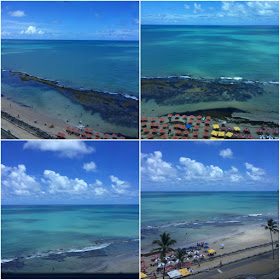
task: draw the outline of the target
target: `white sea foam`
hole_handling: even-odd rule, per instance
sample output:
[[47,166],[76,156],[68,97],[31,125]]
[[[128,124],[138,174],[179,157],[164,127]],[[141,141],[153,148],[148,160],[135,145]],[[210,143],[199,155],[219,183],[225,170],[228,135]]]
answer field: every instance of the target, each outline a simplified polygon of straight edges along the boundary
[[262,214],[248,214],[249,217],[253,217],[262,216]]
[[12,258],[9,258],[11,259],[1,259],[1,263],[7,263],[12,261],[16,259]]

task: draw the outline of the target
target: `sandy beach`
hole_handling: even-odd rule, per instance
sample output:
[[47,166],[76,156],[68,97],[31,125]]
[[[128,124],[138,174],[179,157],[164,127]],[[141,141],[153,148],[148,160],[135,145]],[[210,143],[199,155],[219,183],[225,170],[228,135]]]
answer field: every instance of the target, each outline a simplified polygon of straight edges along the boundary
[[[195,272],[207,269],[214,266],[220,266],[220,262],[225,263],[245,258],[266,252],[269,252],[271,249],[270,238],[269,232],[265,230],[261,225],[256,225],[248,227],[241,227],[234,233],[229,233],[228,235],[212,238],[207,241],[209,249],[201,249],[199,254],[205,254],[205,258],[204,261],[197,261],[192,258],[185,262],[191,263],[191,267]],[[162,277],[162,271],[156,273],[157,265],[151,267],[151,264],[156,263],[151,260],[153,259],[152,254],[148,256],[142,256],[142,262],[148,262],[144,265],[148,267],[146,270],[148,276],[154,276],[155,272],[158,279]],[[209,257],[207,252],[210,248],[216,251],[215,257]],[[274,241],[278,241],[278,236],[274,234]],[[185,248],[188,247],[196,244],[186,244]],[[222,250],[220,244],[224,244],[225,246]],[[175,267],[176,263],[171,265],[175,268],[173,269],[179,269]],[[178,246],[174,245],[173,247],[175,250]],[[196,279],[196,274],[191,277]],[[201,243],[202,241],[196,241]]]
[[[68,133],[67,134],[66,127],[75,128],[78,124],[71,123],[67,120],[65,120],[48,115],[44,114],[33,108],[22,105],[12,101],[4,97],[1,97],[2,103],[1,112],[2,128],[10,133],[14,136],[19,139],[46,139],[57,138],[57,133],[60,132],[64,134],[66,139],[80,139],[79,135]],[[107,134],[100,132],[94,131],[91,138],[106,139],[111,139],[113,138],[118,139],[121,137],[113,134]],[[103,136],[108,135],[105,137]]]
[[207,112],[199,112],[202,114],[170,114],[158,117],[153,116],[149,117],[142,116],[141,121],[141,135],[142,139],[278,139],[279,135],[279,129],[278,124],[271,122],[262,122],[244,119],[238,116],[233,117],[231,113],[227,113],[218,111],[214,112],[209,111]]

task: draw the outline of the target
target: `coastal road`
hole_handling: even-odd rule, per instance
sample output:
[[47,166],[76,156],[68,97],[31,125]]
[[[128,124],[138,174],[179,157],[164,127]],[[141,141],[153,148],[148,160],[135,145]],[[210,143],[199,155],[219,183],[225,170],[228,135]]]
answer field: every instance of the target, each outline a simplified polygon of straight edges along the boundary
[[201,273],[186,278],[197,279],[230,279],[234,278],[239,279],[248,277],[248,276],[265,279],[279,279],[279,271],[278,273],[279,265],[279,255],[278,251],[275,251],[275,259],[273,262],[272,256],[272,252],[268,253],[241,261],[231,264],[222,266],[220,269],[222,273],[218,272],[218,270],[214,269],[208,272]]

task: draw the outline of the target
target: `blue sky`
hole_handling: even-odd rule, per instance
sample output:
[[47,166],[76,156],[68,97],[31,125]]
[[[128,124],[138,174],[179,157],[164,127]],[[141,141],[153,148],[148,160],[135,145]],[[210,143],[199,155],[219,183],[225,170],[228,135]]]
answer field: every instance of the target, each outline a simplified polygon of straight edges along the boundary
[[267,191],[275,191],[279,189],[278,183],[279,171],[278,157],[279,153],[278,142],[262,141],[235,141],[197,141],[193,142],[165,141],[143,141],[141,150],[142,156],[141,171],[141,177],[142,191]]
[[142,1],[141,6],[141,24],[178,25],[182,24],[191,25],[278,25],[279,9],[278,1],[194,1]]
[[29,142],[17,141],[9,142],[2,141],[2,163],[1,167],[2,175],[2,204],[103,204],[123,204],[138,203],[139,189],[138,187],[139,183],[138,170],[139,160],[138,152],[139,143],[134,141],[108,141],[100,142],[96,141],[92,142],[72,141],[27,141]]
[[80,40],[138,40],[139,26],[139,9],[138,2],[134,1],[125,2],[117,1],[22,1],[5,1],[1,3],[2,5],[2,18],[1,22],[2,28],[1,32],[2,38],[19,39],[57,39]]

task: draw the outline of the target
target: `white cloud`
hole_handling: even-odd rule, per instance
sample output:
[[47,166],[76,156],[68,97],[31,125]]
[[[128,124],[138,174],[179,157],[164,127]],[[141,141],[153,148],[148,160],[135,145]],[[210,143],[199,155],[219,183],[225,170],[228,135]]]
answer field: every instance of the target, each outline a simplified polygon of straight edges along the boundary
[[171,164],[162,160],[162,153],[159,151],[155,151],[154,153],[148,154],[142,154],[142,169],[141,167],[142,176],[145,177],[150,180],[156,182],[165,181],[170,178],[174,178],[176,176],[177,172],[175,168],[173,168]]
[[22,17],[26,16],[24,12],[25,11],[19,10],[15,10],[17,11],[12,11],[8,13],[10,16],[15,17]]
[[186,4],[184,4],[184,8],[186,9],[190,9],[190,6]]
[[16,167],[8,167],[2,164],[1,165],[2,181],[2,186],[7,189],[10,192],[17,195],[29,195],[33,194],[40,189],[40,185],[36,180],[35,178],[26,174],[26,169],[25,165],[21,164]]
[[245,166],[247,170],[248,170],[250,171],[246,171],[246,173],[251,179],[255,181],[259,181],[263,179],[263,175],[265,175],[265,171],[263,169],[259,168],[256,167],[249,163],[245,163]]
[[193,13],[204,12],[204,9],[202,9],[201,4],[194,3],[194,8]]
[[184,167],[185,175],[185,179],[189,180],[193,179],[210,180],[214,180],[222,178],[224,176],[224,172],[220,167],[211,165],[208,166],[196,161],[189,158],[181,157],[180,158],[180,162]]
[[130,186],[128,182],[120,180],[118,177],[111,175],[110,177],[111,183],[112,181],[111,187],[113,188],[114,192],[116,192],[118,194],[123,194],[127,193],[127,189],[131,187]]
[[95,149],[86,145],[85,142],[77,141],[29,141],[24,144],[24,149],[30,149],[42,151],[54,152],[58,154],[59,156],[63,157],[72,158],[81,156],[92,153],[96,150]]
[[37,30],[37,29],[36,27],[31,25],[32,26],[29,26],[26,30],[22,30],[21,33],[22,34],[34,35],[38,34],[41,35],[45,33],[41,30]]
[[44,174],[45,179],[41,179],[43,183],[47,184],[48,188],[48,190],[51,194],[60,193],[77,194],[86,192],[88,188],[88,185],[84,180],[76,178],[74,179],[70,179],[66,176],[63,176],[58,173],[55,172],[50,170],[46,170],[45,169]]
[[226,148],[228,149],[221,150],[219,154],[221,157],[226,158],[232,158],[233,154],[231,149],[230,148]]
[[88,172],[95,172],[96,170],[96,164],[92,161],[88,163],[86,163],[83,165],[83,169],[87,171]]

